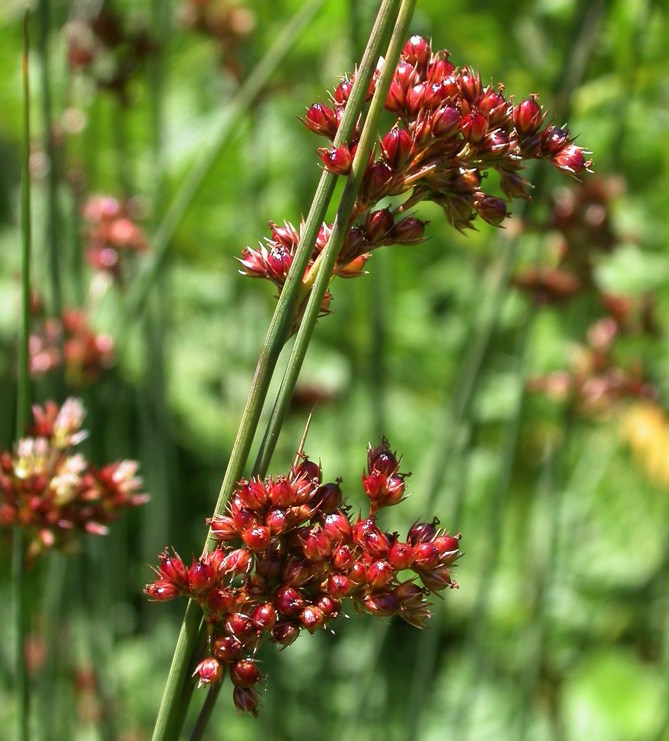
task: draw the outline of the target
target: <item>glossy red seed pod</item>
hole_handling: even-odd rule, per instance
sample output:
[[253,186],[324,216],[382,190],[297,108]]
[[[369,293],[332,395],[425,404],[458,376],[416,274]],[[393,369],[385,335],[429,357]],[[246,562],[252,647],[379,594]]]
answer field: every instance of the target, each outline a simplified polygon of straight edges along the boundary
[[235,686],[233,693],[233,701],[238,711],[251,713],[252,715],[257,716],[259,704],[259,695],[253,687],[243,687]]
[[428,569],[433,568],[438,565],[440,556],[436,547],[430,542],[421,542],[414,546],[414,569]]
[[408,62],[422,67],[426,66],[430,59],[431,53],[430,43],[425,39],[418,35],[413,35],[408,39],[403,48],[402,55]]
[[216,636],[212,643],[212,650],[215,656],[222,661],[228,664],[232,663],[240,658],[243,652],[243,645],[235,636],[229,635]]
[[383,617],[397,614],[400,610],[401,604],[397,597],[391,592],[382,592],[368,595],[364,600],[364,608],[372,614]]
[[230,680],[238,687],[251,687],[259,682],[262,678],[262,673],[258,668],[256,662],[250,659],[242,658],[230,667]]
[[379,589],[386,586],[392,580],[395,575],[395,570],[388,560],[378,560],[373,562],[367,567],[366,574],[366,579],[369,585],[374,589]]
[[285,647],[293,643],[299,635],[301,629],[299,623],[294,620],[282,620],[276,624],[271,633],[271,637],[272,641]]
[[414,562],[414,549],[412,545],[396,540],[393,544],[388,555],[388,559],[394,568],[399,571],[400,570],[411,568]]
[[342,574],[333,574],[328,578],[327,587],[328,594],[332,597],[340,599],[348,596],[356,587],[356,583],[350,578]]
[[326,618],[325,614],[320,607],[313,605],[307,605],[302,611],[299,618],[301,625],[305,628],[312,634],[324,625]]
[[320,134],[332,139],[335,135],[337,130],[337,122],[334,110],[320,103],[316,103],[310,107],[307,111],[304,121],[308,128],[315,133]]
[[394,126],[391,130],[386,133],[382,140],[381,147],[382,152],[389,165],[394,169],[398,168],[407,162],[411,155],[412,149],[412,139],[410,134],[404,129]]
[[338,147],[326,148],[319,148],[317,151],[326,169],[331,172],[338,175],[347,175],[350,171],[353,158],[351,151],[347,145],[342,145]]
[[171,581],[162,579],[145,585],[143,591],[151,600],[160,601],[168,601],[178,596],[183,592]]
[[264,630],[271,631],[275,625],[278,618],[276,610],[271,603],[264,603],[257,606],[253,611],[251,615],[251,619],[254,626],[260,630]]
[[289,616],[300,612],[305,605],[305,601],[301,594],[294,588],[289,586],[283,586],[278,589],[274,598],[274,605],[281,614]]
[[198,664],[193,673],[193,677],[197,676],[199,686],[217,683],[221,681],[224,671],[223,665],[214,657],[209,657],[204,659]]
[[188,570],[188,582],[189,590],[194,596],[198,596],[207,592],[215,582],[216,574],[210,566],[201,560],[194,561]]
[[536,133],[540,128],[543,123],[544,117],[541,107],[538,103],[535,96],[532,96],[522,101],[514,108],[513,115],[514,126],[521,136],[525,136]]
[[254,552],[262,552],[268,547],[271,539],[271,532],[269,527],[262,525],[256,525],[242,532],[242,540],[248,548]]
[[159,557],[159,564],[158,571],[161,577],[166,580],[173,583],[179,589],[186,589],[188,582],[188,569],[180,558],[174,551],[171,556],[166,549]]

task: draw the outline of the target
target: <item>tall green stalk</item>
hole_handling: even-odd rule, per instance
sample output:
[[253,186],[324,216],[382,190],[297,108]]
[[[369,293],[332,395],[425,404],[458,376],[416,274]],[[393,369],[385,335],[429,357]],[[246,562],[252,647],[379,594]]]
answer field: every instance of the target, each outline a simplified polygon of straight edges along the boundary
[[282,383],[254,468],[256,473],[263,475],[266,471],[275,448],[306,353],[319,315],[324,295],[329,285],[336,260],[349,228],[350,220],[360,187],[378,131],[378,124],[397,63],[405,41],[406,34],[415,6],[415,0],[403,0],[388,48],[384,63],[361,135],[348,179],[336,214],[328,243],[319,257],[320,262]]
[[[21,199],[21,224],[22,242],[21,265],[21,309],[19,331],[17,409],[16,420],[16,434],[17,440],[24,436],[29,417],[31,393],[30,388],[29,347],[30,325],[30,269],[32,236],[31,229],[31,201],[29,161],[30,153],[30,125],[29,46],[29,11],[25,12],[23,23],[24,46],[22,58],[23,110],[23,133]],[[29,737],[29,692],[25,652],[25,597],[24,592],[25,570],[25,540],[23,532],[18,523],[13,532],[12,575],[15,639],[15,660],[18,736],[19,741],[26,741]]]
[[[312,247],[332,196],[337,176],[324,170],[319,182],[291,268],[278,302],[264,341],[249,394],[216,505],[215,514],[221,513],[236,483],[241,476],[248,457],[272,376],[282,348],[289,334],[296,312],[304,271],[311,255]],[[181,729],[192,689],[192,682],[187,682],[187,673],[197,646],[201,616],[200,608],[192,600],[187,607],[167,681],[153,736],[154,741],[163,741],[176,738]],[[395,24],[400,4],[399,0],[383,0],[335,140],[336,145],[346,140],[351,134],[365,102],[365,97],[388,29]],[[205,552],[216,545],[210,534],[205,544]]]

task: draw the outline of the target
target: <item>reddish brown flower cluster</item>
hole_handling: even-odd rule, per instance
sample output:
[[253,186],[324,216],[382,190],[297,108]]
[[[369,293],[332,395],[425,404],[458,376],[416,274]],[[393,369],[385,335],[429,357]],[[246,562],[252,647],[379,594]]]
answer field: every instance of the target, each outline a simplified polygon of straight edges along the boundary
[[[442,207],[450,223],[460,231],[473,227],[477,216],[498,227],[508,215],[506,201],[482,189],[487,170],[497,170],[504,198],[529,197],[529,183],[520,175],[525,159],[550,159],[556,167],[571,174],[582,174],[590,165],[582,149],[574,144],[569,130],[545,123],[545,114],[534,95],[515,105],[504,97],[502,86],[483,85],[479,74],[468,67],[454,68],[446,51],[432,52],[429,42],[415,35],[405,44],[384,107],[398,116],[397,121],[382,138],[365,171],[346,240],[334,271],[338,275],[360,275],[371,250],[386,244],[414,244],[422,241],[426,222],[403,214],[419,201],[433,201]],[[281,288],[292,260],[299,235],[290,223],[281,228],[271,223],[272,234],[259,249],[245,248],[241,261],[245,275],[267,278]],[[347,76],[333,91],[330,104],[317,103],[308,108],[304,121],[308,129],[333,141],[352,88],[353,76]],[[330,146],[317,150],[326,168],[337,174],[349,173],[360,133],[359,126],[350,141],[338,147]],[[332,230],[324,223],[314,248],[307,275]],[[382,199],[410,194],[401,205],[373,210]],[[378,76],[378,70],[367,95],[372,96]]]
[[150,54],[156,53],[157,45],[144,28],[127,29],[121,16],[106,4],[89,17],[80,17],[68,23],[65,28],[65,36],[67,47],[67,60],[70,68],[85,72],[92,77],[98,88],[112,92],[124,103],[128,102],[128,83]]
[[33,557],[48,548],[65,548],[73,543],[75,534],[81,531],[96,535],[107,534],[107,524],[117,518],[122,510],[138,506],[148,501],[148,496],[140,492],[142,480],[137,477],[138,463],[128,460],[112,463],[99,469],[92,466],[81,453],[74,453],[72,449],[85,438],[87,433],[81,429],[85,409],[79,400],[69,398],[60,408],[53,402],[33,407],[34,423],[31,436],[19,440],[13,453],[3,451],[0,455],[0,526],[25,528],[29,542],[29,555]]
[[47,317],[30,337],[29,344],[31,375],[36,376],[50,373],[64,364],[66,381],[70,386],[75,388],[92,383],[115,364],[114,343],[109,335],[95,333],[90,327],[84,311],[73,309],[65,309],[61,319]]
[[529,390],[541,392],[557,400],[565,400],[579,413],[589,415],[607,413],[617,401],[625,399],[654,399],[658,396],[656,387],[646,379],[640,360],[623,367],[615,358],[615,344],[621,330],[614,319],[606,317],[597,321],[588,329],[586,345],[577,345],[573,350],[569,369],[556,371],[545,376],[531,378],[528,382]]
[[452,536],[437,527],[438,520],[412,525],[405,540],[380,528],[375,517],[380,508],[397,504],[405,497],[405,474],[399,473],[399,461],[384,439],[378,447],[368,449],[368,464],[361,483],[370,503],[369,516],[353,518],[344,502],[340,482],[322,483],[322,468],[304,456],[287,476],[240,481],[224,515],[214,518],[210,527],[220,546],[186,566],[176,553],[162,552],[156,580],[145,587],[145,594],[158,601],[185,595],[197,601],[204,611],[209,631],[207,652],[194,671],[201,685],[222,681],[227,668],[234,688],[233,697],[236,708],[256,714],[260,698],[254,688],[263,676],[253,655],[265,639],[286,648],[306,629],[310,633],[327,628],[341,612],[343,598],[350,598],[357,610],[381,617],[397,615],[416,627],[423,627],[430,616],[427,594],[455,586],[450,569],[460,554],[459,535]]
[[123,282],[123,271],[124,265],[132,255],[145,252],[148,248],[148,241],[144,232],[137,222],[128,203],[124,204],[111,196],[94,195],[88,199],[83,209],[83,215],[85,222],[87,249],[86,255],[89,263],[95,269],[109,274],[119,283]]
[[[517,270],[512,280],[517,288],[531,293],[536,303],[541,305],[562,303],[589,290],[597,290],[595,270],[597,260],[601,255],[613,252],[619,241],[613,227],[610,208],[612,201],[620,194],[621,184],[618,179],[593,177],[576,187],[558,189],[553,195],[553,207],[549,223],[541,226],[548,231],[550,240],[548,254],[551,265],[526,267]],[[601,299],[605,304],[607,297],[601,294]]]
[[255,14],[237,0],[184,0],[180,9],[181,21],[186,28],[192,29],[216,41],[220,45],[221,61],[225,69],[238,79],[243,78],[243,71],[240,61],[243,55],[239,53],[241,42],[252,33],[256,25]]

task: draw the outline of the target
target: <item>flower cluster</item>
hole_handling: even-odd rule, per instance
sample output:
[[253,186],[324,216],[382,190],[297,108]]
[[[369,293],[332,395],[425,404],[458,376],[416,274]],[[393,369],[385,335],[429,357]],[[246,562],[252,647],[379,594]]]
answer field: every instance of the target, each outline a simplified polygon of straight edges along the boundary
[[175,552],[163,551],[156,573],[156,580],[145,587],[145,593],[154,600],[168,600],[178,596],[192,597],[203,609],[209,630],[208,650],[195,669],[200,685],[220,682],[229,670],[236,708],[256,714],[259,700],[255,687],[263,675],[254,656],[264,639],[286,648],[305,630],[311,633],[328,627],[341,612],[343,598],[350,598],[356,610],[381,617],[397,615],[416,627],[423,627],[430,616],[427,595],[455,586],[450,569],[459,555],[460,534],[453,536],[438,528],[438,521],[415,523],[405,540],[378,527],[377,510],[399,503],[405,496],[405,474],[399,473],[399,461],[384,438],[378,447],[368,449],[367,469],[362,474],[362,487],[369,500],[369,514],[353,518],[343,499],[340,480],[323,484],[321,467],[303,455],[286,476],[239,481],[225,514],[210,521],[212,534],[221,544],[187,566]]
[[619,325],[610,317],[604,317],[590,326],[587,333],[586,344],[575,346],[572,350],[569,369],[555,371],[547,375],[529,378],[528,385],[530,391],[541,392],[557,400],[565,400],[579,413],[589,415],[607,413],[616,402],[625,399],[654,399],[658,396],[656,387],[646,379],[640,360],[624,366],[615,357],[615,344],[620,332]]
[[[426,222],[405,213],[419,201],[433,201],[442,207],[449,222],[460,231],[474,227],[477,216],[498,227],[508,215],[507,199],[529,197],[530,184],[521,176],[524,160],[547,159],[564,172],[577,175],[590,168],[583,149],[576,145],[567,129],[545,123],[546,115],[533,94],[516,105],[504,96],[502,86],[483,85],[480,75],[467,66],[456,68],[449,60],[447,51],[432,52],[429,42],[415,35],[405,45],[384,106],[398,118],[392,127],[381,137],[365,171],[345,242],[338,258],[334,274],[346,277],[360,274],[372,249],[388,244],[415,244],[423,240]],[[290,224],[279,227],[270,222],[271,236],[257,249],[246,247],[241,257],[242,274],[269,279],[281,290],[299,239],[298,230]],[[346,76],[331,94],[330,104],[316,103],[308,109],[303,123],[312,131],[334,141],[355,76]],[[359,125],[350,140],[337,147],[332,144],[317,150],[326,169],[345,176],[350,170],[360,134]],[[484,178],[490,169],[497,172],[503,198],[484,191]],[[327,241],[332,227],[323,223],[305,278]],[[378,208],[382,199],[407,196],[398,206]],[[372,96],[382,64],[382,60],[367,95]]]
[[144,28],[128,29],[119,14],[106,4],[89,16],[76,17],[65,26],[65,38],[67,49],[67,60],[71,69],[84,72],[92,78],[99,89],[106,90],[117,96],[121,102],[128,103],[128,85],[133,76],[149,56],[157,51],[157,45]]
[[81,531],[96,535],[107,534],[106,524],[116,519],[121,511],[144,504],[149,497],[141,492],[141,480],[137,475],[138,464],[131,460],[116,461],[101,468],[94,468],[81,453],[73,452],[73,448],[85,438],[87,433],[81,428],[85,410],[79,400],[69,398],[60,408],[53,402],[33,408],[34,424],[31,430],[32,436],[19,440],[13,452],[0,452],[0,526],[24,528],[28,536],[30,557],[50,548],[65,548],[73,543],[75,534]]
[[108,274],[121,284],[123,279],[123,262],[133,255],[145,252],[148,248],[148,241],[146,235],[133,216],[130,204],[120,202],[111,196],[94,195],[88,199],[83,209],[87,247],[86,255],[89,263],[94,269]]
[[64,365],[65,377],[68,385],[75,388],[92,383],[115,364],[114,343],[109,335],[96,333],[90,328],[86,315],[82,310],[72,309],[65,309],[60,319],[51,317],[43,320],[40,325],[30,336],[29,345],[31,374],[35,376],[44,375]]

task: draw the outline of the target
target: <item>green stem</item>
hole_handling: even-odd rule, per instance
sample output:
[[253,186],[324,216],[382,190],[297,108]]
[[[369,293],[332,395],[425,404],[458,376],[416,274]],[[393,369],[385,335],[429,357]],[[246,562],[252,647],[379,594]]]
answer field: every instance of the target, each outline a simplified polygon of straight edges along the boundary
[[[312,252],[312,248],[332,195],[338,177],[324,170],[319,182],[291,268],[268,329],[221,488],[214,513],[220,514],[243,472],[278,357],[290,331],[297,306],[303,274]],[[163,741],[176,738],[182,726],[193,684],[187,681],[187,672],[196,648],[202,613],[196,603],[188,603],[175,650],[153,735],[154,741]],[[349,137],[364,105],[366,93],[377,63],[385,31],[395,20],[400,0],[384,0],[380,9],[356,78],[335,142],[336,145]],[[216,543],[209,535],[204,548],[205,552],[211,550]]]
[[334,265],[349,228],[351,217],[365,170],[377,136],[379,119],[384,108],[386,96],[405,41],[406,34],[415,6],[415,0],[403,0],[392,35],[384,63],[361,135],[348,179],[335,218],[330,238],[321,255],[321,263],[316,276],[288,363],[277,399],[254,466],[255,472],[262,475],[266,472],[274,450],[321,308],[323,299],[331,279]]
[[159,276],[172,239],[185,214],[206,180],[223,148],[236,133],[239,120],[255,101],[278,66],[292,49],[294,40],[322,6],[325,0],[311,0],[299,10],[238,91],[223,116],[217,132],[213,135],[211,144],[203,149],[200,159],[194,165],[170,204],[152,238],[152,253],[134,281],[128,301],[128,311],[133,316],[143,311],[148,294]]
[[[23,110],[23,136],[21,202],[22,255],[21,260],[21,310],[19,334],[16,433],[17,440],[24,436],[29,417],[31,392],[30,387],[29,346],[30,324],[30,265],[32,236],[31,231],[31,202],[29,162],[30,150],[29,51],[29,11],[25,12],[23,24],[24,46],[22,58]],[[19,741],[26,741],[29,737],[29,692],[25,652],[25,597],[24,593],[25,571],[25,537],[19,524],[14,529],[12,557],[12,581],[15,633],[15,668],[16,676],[18,737]]]

